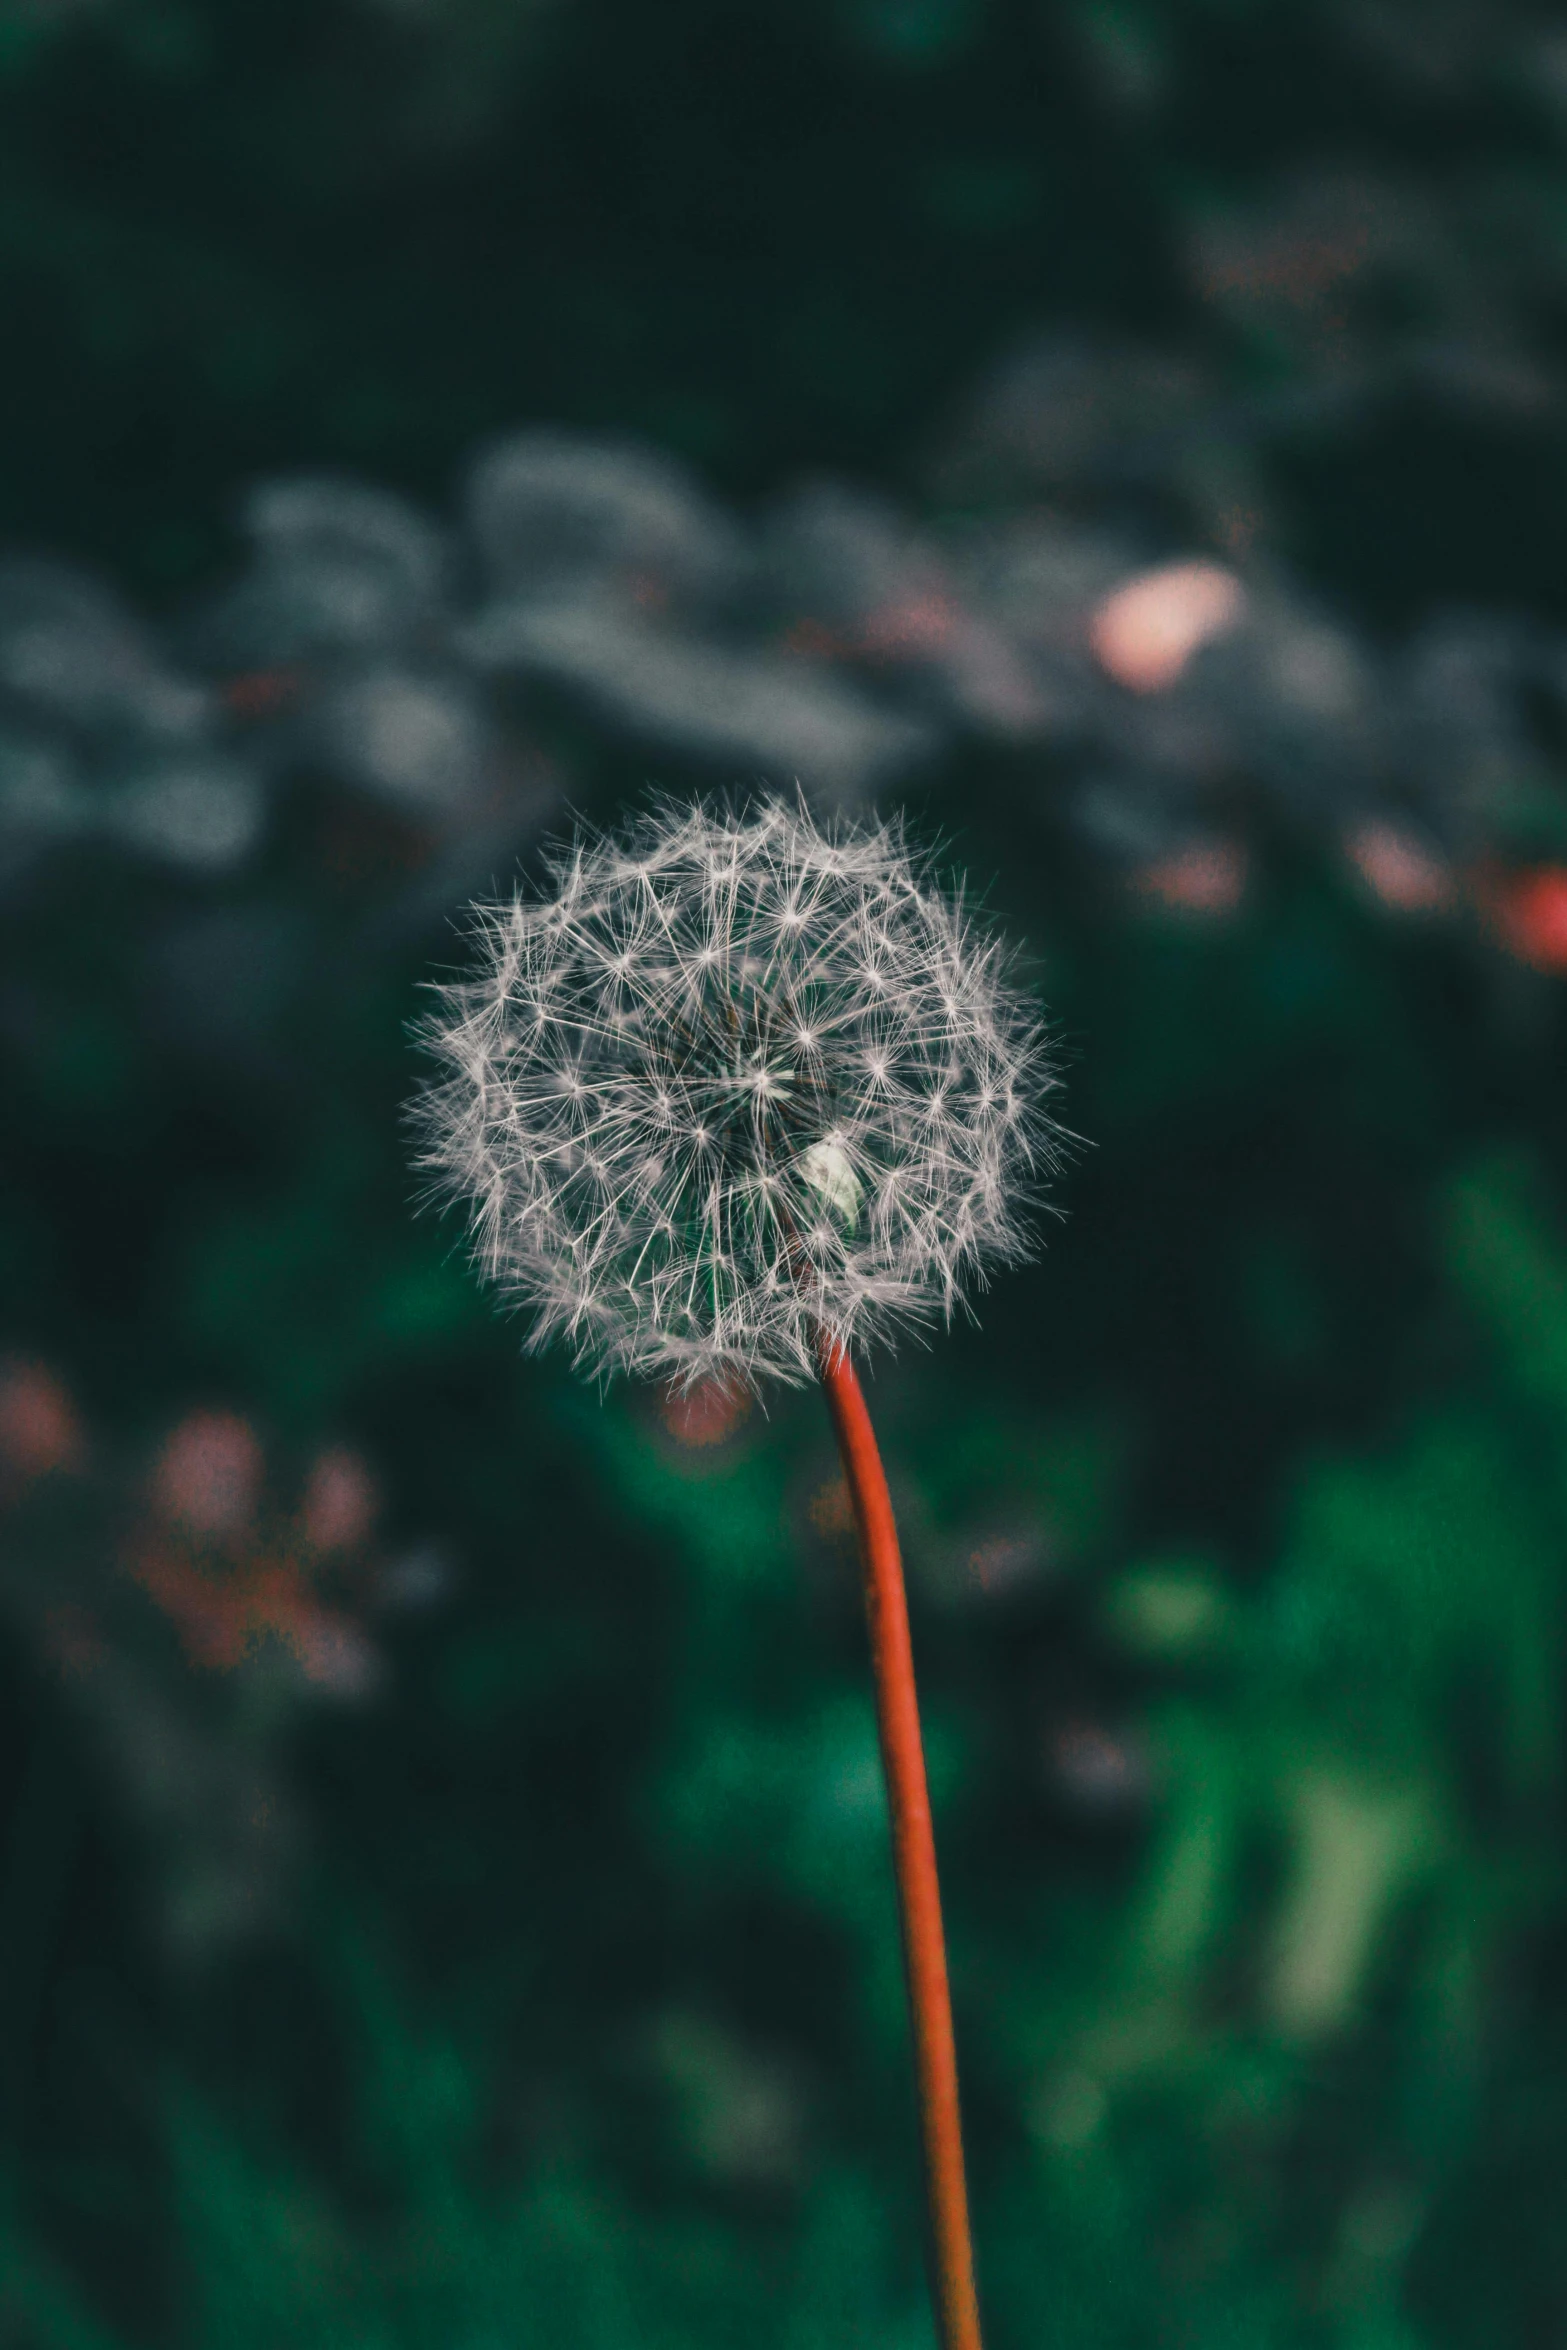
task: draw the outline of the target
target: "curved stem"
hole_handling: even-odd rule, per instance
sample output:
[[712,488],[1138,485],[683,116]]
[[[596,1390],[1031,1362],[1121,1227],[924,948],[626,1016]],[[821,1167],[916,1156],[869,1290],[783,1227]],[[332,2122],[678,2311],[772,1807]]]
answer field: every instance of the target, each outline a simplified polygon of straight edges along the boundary
[[959,2109],[957,2069],[933,1832],[916,1693],[906,1597],[898,1537],[887,1484],[862,1390],[847,1354],[823,1333],[818,1342],[819,1371],[835,1429],[857,1523],[907,1976],[930,2215],[938,2330],[942,2350],[980,2350]]

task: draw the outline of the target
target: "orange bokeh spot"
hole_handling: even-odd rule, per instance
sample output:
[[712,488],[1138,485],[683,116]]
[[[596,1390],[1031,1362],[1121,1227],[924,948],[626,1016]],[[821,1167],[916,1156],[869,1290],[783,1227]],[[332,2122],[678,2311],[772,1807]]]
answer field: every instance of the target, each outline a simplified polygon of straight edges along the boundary
[[735,1433],[751,1411],[751,1398],[744,1389],[722,1378],[704,1379],[688,1390],[668,1389],[661,1398],[659,1409],[663,1425],[676,1442],[685,1447],[702,1448],[725,1442]]
[[846,1480],[839,1475],[822,1485],[814,1495],[809,1506],[809,1519],[816,1533],[828,1538],[840,1538],[853,1532],[855,1528],[853,1500]]

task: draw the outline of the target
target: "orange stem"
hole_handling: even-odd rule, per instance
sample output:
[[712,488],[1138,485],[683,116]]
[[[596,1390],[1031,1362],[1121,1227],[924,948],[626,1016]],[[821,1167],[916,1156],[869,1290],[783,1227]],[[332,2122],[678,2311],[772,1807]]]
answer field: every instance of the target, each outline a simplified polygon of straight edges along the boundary
[[824,1333],[817,1344],[819,1370],[832,1417],[857,1523],[908,1985],[931,2228],[940,2350],[981,2350],[967,2203],[955,2049],[933,1830],[916,1693],[905,1587],[898,1537],[886,1479],[862,1390],[846,1352]]

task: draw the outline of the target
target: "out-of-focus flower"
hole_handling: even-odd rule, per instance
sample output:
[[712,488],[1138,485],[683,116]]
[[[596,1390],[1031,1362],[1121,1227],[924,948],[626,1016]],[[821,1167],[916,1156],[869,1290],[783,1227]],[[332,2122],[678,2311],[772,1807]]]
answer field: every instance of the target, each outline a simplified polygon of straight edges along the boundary
[[1351,828],[1345,839],[1345,851],[1353,867],[1381,902],[1395,912],[1412,915],[1444,913],[1456,904],[1457,892],[1452,869],[1436,849],[1408,829],[1380,819],[1370,819]]
[[1514,958],[1538,971],[1553,975],[1567,973],[1567,867],[1548,865],[1512,872],[1483,875],[1476,886],[1479,902],[1501,944]]
[[156,1522],[133,1541],[126,1554],[127,1572],[172,1623],[192,1664],[230,1672],[271,1645],[291,1657],[306,1681],[351,1698],[367,1691],[378,1677],[379,1660],[367,1634],[348,1612],[324,1599],[315,1582],[319,1561],[364,1547],[372,1530],[379,1496],[368,1464],[346,1448],[333,1448],[312,1463],[296,1522],[269,1535],[260,1522],[266,1460],[251,1422],[231,1412],[192,1413],[171,1432],[156,1461],[150,1491]]
[[261,1443],[251,1423],[235,1413],[199,1410],[181,1421],[166,1440],[155,1465],[151,1485],[152,1503],[163,1516],[197,1536],[215,1539],[241,1536],[254,1524],[258,1508],[264,1469]]
[[[1042,750],[1041,807],[1119,869],[1156,867],[1152,891],[1217,912],[1227,891],[1183,860],[1193,835],[1222,831],[1246,848],[1249,814],[1268,803],[1347,850],[1375,906],[1395,914],[1439,910],[1440,880],[1391,848],[1387,831],[1456,844],[1468,863],[1495,851],[1518,797],[1554,771],[1567,694],[1567,640],[1549,624],[1503,613],[1435,613],[1390,652],[1310,600],[1270,550],[1267,436],[1372,392],[1332,361],[1314,387],[1237,398],[1181,356],[1075,336],[1012,354],[983,386],[932,479],[964,511],[933,520],[842,481],[808,482],[749,521],[658,449],[541,428],[489,442],[470,465],[452,529],[371,483],[305,476],[256,484],[242,510],[248,553],[237,578],[172,631],[149,629],[98,582],[59,564],[0,561],[0,889],[86,847],[153,858],[198,882],[231,873],[255,852],[280,793],[326,796],[326,818],[306,835],[339,869],[401,890],[379,938],[425,926],[511,858],[571,785],[534,733],[558,700],[602,733],[730,784],[738,773],[851,810],[905,785],[965,741]],[[1401,272],[1436,297],[1427,232],[1413,216],[1347,185],[1290,197],[1279,236],[1207,223],[1210,276],[1225,302],[1261,299],[1313,317],[1366,272]],[[1526,360],[1483,335],[1483,284],[1443,292],[1475,327],[1399,341],[1399,383],[1471,378],[1465,397],[1519,406]],[[1151,563],[1132,516],[1189,516],[1193,545],[1247,552],[1247,580],[1205,552]]]
[[1137,693],[1161,692],[1175,683],[1199,648],[1236,628],[1246,609],[1245,593],[1237,576],[1217,565],[1199,561],[1168,565],[1144,574],[1120,586],[1095,609],[1089,624],[1090,644],[1101,665],[1120,684]]
[[377,1481],[362,1456],[341,1445],[319,1455],[309,1471],[299,1516],[300,1532],[308,1546],[318,1552],[350,1551],[362,1547],[370,1538],[381,1501]]
[[672,1387],[660,1397],[659,1416],[670,1436],[682,1447],[700,1449],[722,1444],[735,1434],[750,1413],[753,1401],[744,1388],[722,1378],[712,1378],[689,1388]]
[[1240,905],[1246,888],[1249,861],[1245,849],[1234,840],[1208,839],[1192,842],[1136,870],[1132,883],[1139,893],[1177,912],[1213,917],[1230,914]]
[[[100,1442],[90,1452],[68,1389],[46,1366],[13,1358],[0,1367],[0,1509],[7,1517],[0,1552],[0,1610],[61,1682],[106,1770],[106,1783],[149,1842],[144,1880],[172,1955],[185,1964],[268,1927],[281,1914],[304,1825],[280,1745],[298,1706],[323,1701],[360,1702],[383,1681],[386,1665],[364,1613],[434,1604],[451,1588],[451,1565],[433,1545],[383,1561],[371,1546],[378,1495],[370,1464],[341,1446],[316,1457],[293,1515],[269,1504],[262,1443],[249,1420],[231,1411],[194,1411],[169,1431],[148,1477]],[[57,1510],[47,1471],[74,1472]]]
[[79,1466],[87,1452],[84,1432],[69,1390],[54,1372],[40,1362],[12,1359],[0,1364],[0,1479],[23,1482]]
[[306,1680],[346,1697],[357,1697],[372,1687],[379,1674],[379,1661],[368,1635],[348,1615],[321,1603],[300,1560],[285,1553],[229,1562],[219,1567],[193,1561],[171,1546],[154,1542],[133,1550],[128,1571],[174,1626],[190,1662],[207,1670],[232,1671],[273,1644],[292,1658]]
[[581,836],[552,853],[548,894],[479,909],[477,975],[448,984],[420,1035],[438,1070],[421,1103],[422,1165],[438,1192],[466,1210],[482,1268],[533,1312],[532,1344],[563,1336],[581,1362],[677,1380],[811,1377],[823,1332],[845,1347],[954,1309],[984,1267],[1024,1253],[1021,1207],[1057,1161],[1063,1136],[1045,1106],[1056,1080],[1037,1011],[1009,982],[1003,951],[912,855],[899,828],[874,823],[821,833],[803,806],[769,799],[740,814],[669,803],[614,836]]

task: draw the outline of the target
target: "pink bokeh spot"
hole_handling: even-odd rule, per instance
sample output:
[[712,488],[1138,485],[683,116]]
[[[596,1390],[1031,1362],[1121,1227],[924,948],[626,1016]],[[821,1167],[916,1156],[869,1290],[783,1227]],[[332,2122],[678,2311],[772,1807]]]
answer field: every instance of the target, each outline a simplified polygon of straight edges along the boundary
[[85,1440],[72,1399],[61,1380],[41,1363],[13,1360],[0,1367],[0,1468],[26,1481],[78,1465],[85,1452]]
[[1241,904],[1248,878],[1249,862],[1244,846],[1231,840],[1198,841],[1139,869],[1133,885],[1142,896],[1154,899],[1172,910],[1211,918],[1230,914]]
[[749,1413],[752,1401],[744,1389],[720,1377],[703,1380],[689,1390],[667,1389],[660,1403],[660,1416],[669,1434],[684,1448],[703,1448],[723,1443],[736,1432]]
[[1383,820],[1370,820],[1354,828],[1345,839],[1345,852],[1365,883],[1388,908],[1402,914],[1433,914],[1451,909],[1457,896],[1451,869],[1433,850],[1406,831]]
[[170,1434],[155,1465],[152,1482],[153,1504],[166,1518],[203,1537],[216,1538],[241,1534],[253,1524],[261,1492],[263,1460],[259,1439],[249,1421],[233,1413],[200,1410],[187,1416]]
[[1244,615],[1246,599],[1242,583],[1232,572],[1213,562],[1197,560],[1166,566],[1141,574],[1114,590],[1095,608],[1089,623],[1089,644],[1100,665],[1115,681],[1133,693],[1154,693],[1174,686],[1199,648],[1233,631]]
[[346,1447],[334,1447],[322,1453],[314,1462],[307,1479],[300,1515],[300,1529],[306,1544],[319,1553],[360,1549],[370,1537],[379,1508],[379,1490],[373,1474],[361,1456]]

